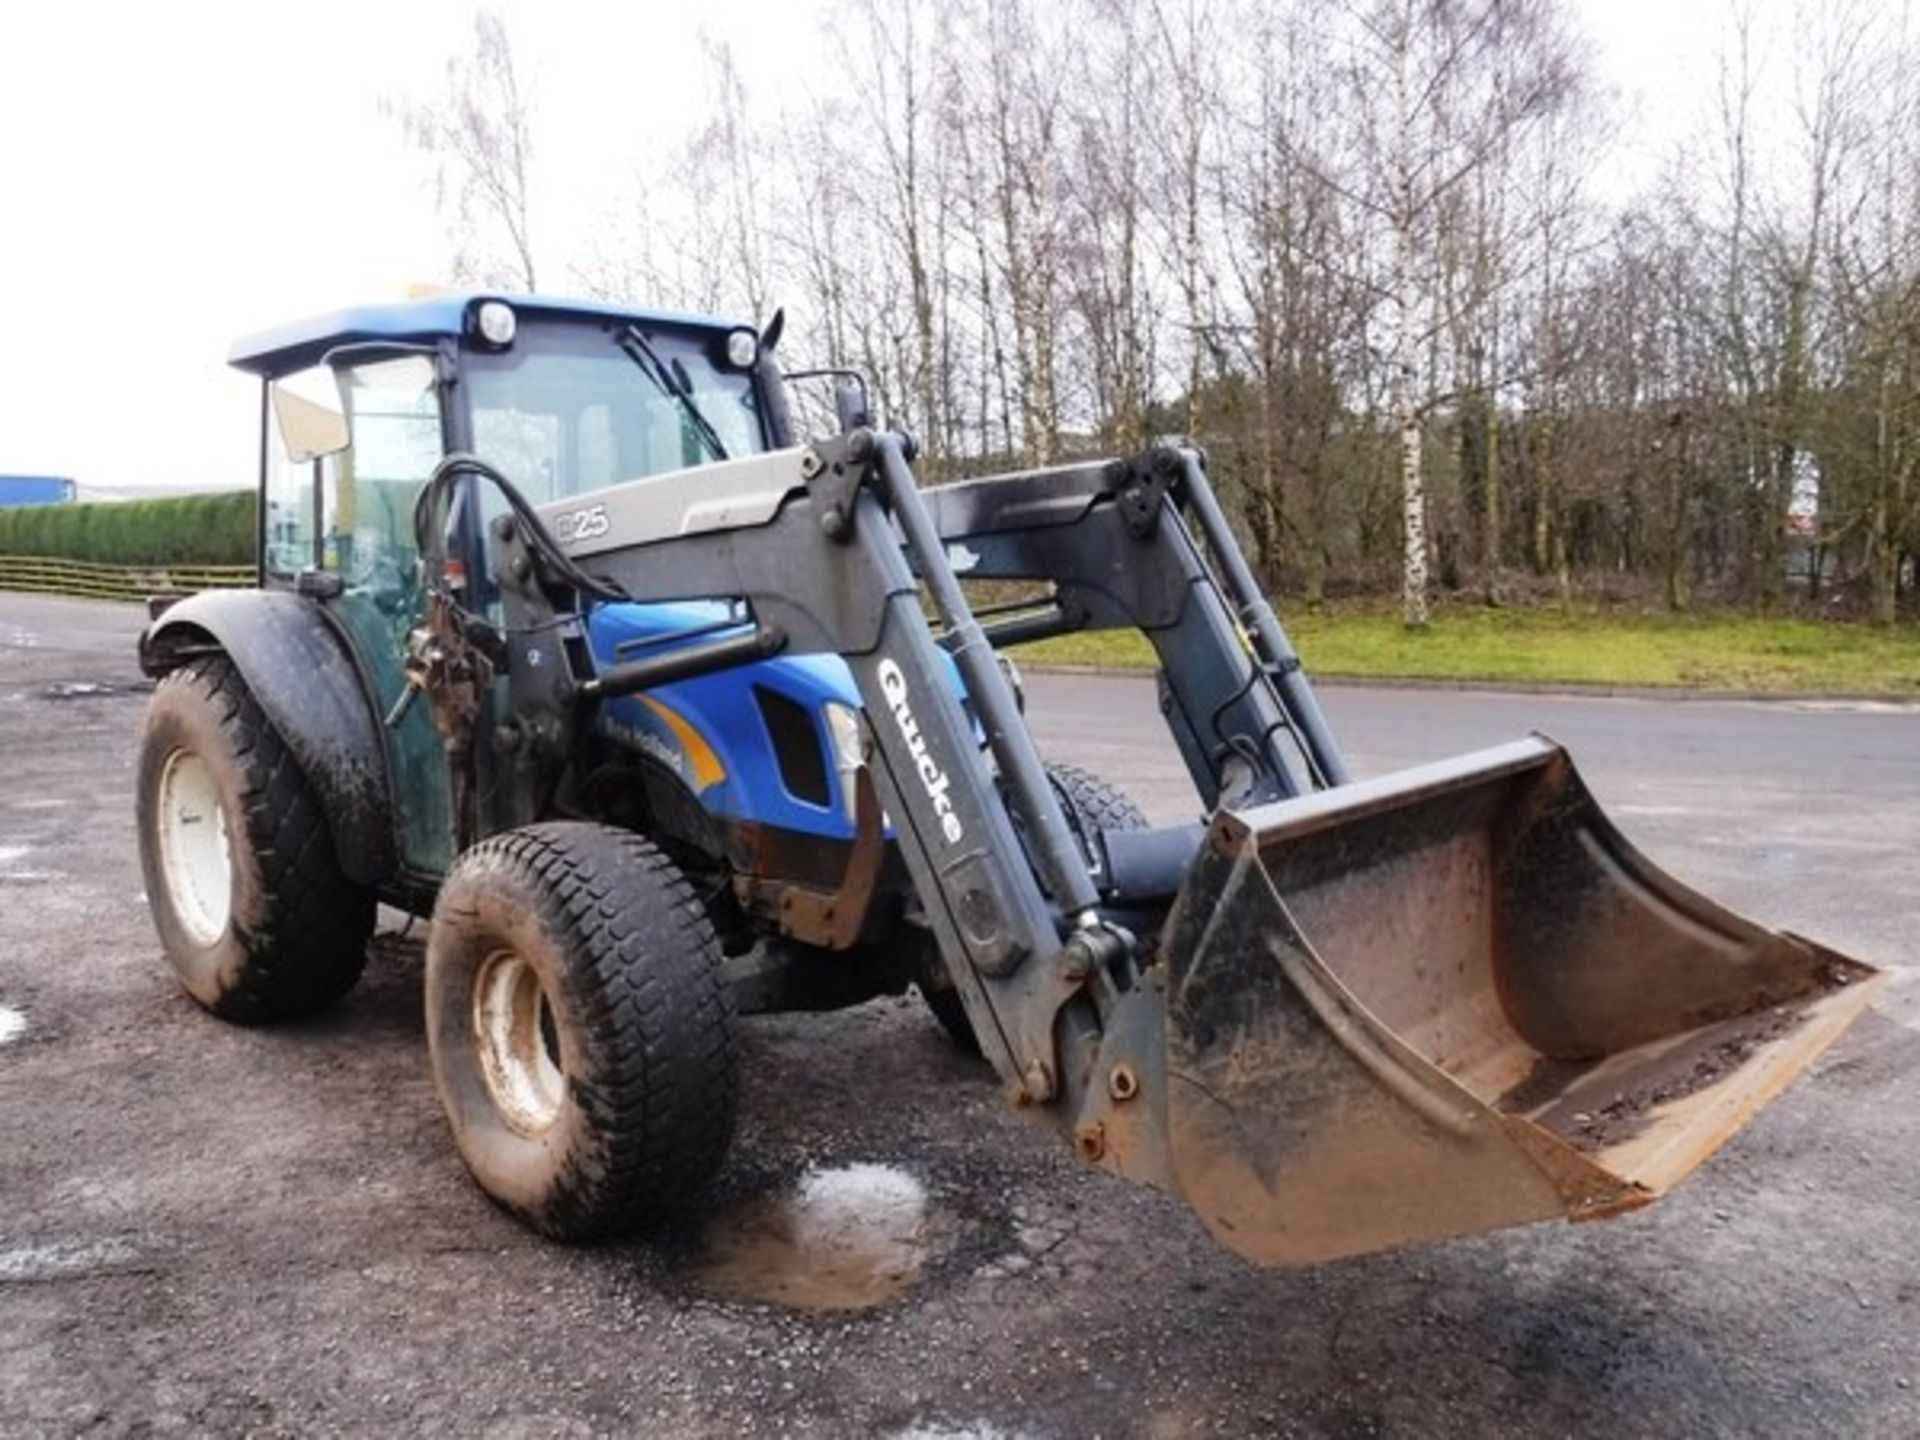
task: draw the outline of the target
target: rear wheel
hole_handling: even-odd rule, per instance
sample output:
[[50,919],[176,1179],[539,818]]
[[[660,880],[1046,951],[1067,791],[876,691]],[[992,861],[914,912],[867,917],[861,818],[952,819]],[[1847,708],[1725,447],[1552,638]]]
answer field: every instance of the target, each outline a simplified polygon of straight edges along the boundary
[[481,843],[459,859],[439,894],[429,940],[426,976],[427,1021],[434,1076],[460,1152],[479,1184],[494,1200],[538,1230],[562,1240],[585,1240],[619,1232],[688,1200],[719,1167],[731,1138],[738,1091],[733,1009],[711,923],[678,869],[650,843],[621,830],[583,823],[553,823],[517,829]]
[[136,803],[141,860],[150,907],[166,954],[184,988],[209,1011],[233,1022],[252,1023],[308,1015],[334,1002],[354,985],[363,969],[375,915],[375,896],[341,875],[324,814],[304,774],[228,659],[217,655],[196,661],[166,675],[155,690],[139,752]]
[[[1045,767],[1068,820],[1089,859],[1092,834],[1097,831],[1141,830],[1149,827],[1146,815],[1125,791],[1086,768],[1054,762]],[[967,1012],[942,963],[936,960],[926,968],[934,977],[918,986],[929,1011],[958,1047],[971,1054],[980,1054],[980,1046]],[[924,943],[930,951],[938,949],[930,931],[918,943]]]

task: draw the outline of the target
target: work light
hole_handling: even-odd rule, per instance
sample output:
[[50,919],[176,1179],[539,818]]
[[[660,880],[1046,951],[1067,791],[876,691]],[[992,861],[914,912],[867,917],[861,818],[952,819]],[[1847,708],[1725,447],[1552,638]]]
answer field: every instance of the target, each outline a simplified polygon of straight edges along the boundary
[[503,348],[511,344],[516,332],[516,314],[510,306],[498,300],[487,300],[479,306],[476,315],[476,327],[481,337],[492,345]]

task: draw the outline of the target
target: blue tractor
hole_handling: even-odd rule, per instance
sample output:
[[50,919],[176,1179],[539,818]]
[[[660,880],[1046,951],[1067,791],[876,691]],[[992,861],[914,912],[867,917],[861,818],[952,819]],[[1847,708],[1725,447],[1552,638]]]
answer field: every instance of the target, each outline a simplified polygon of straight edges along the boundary
[[[1606,822],[1559,747],[1540,737],[1386,778],[1353,781],[1288,639],[1239,552],[1198,450],[1185,446],[920,490],[911,438],[875,427],[857,387],[842,386],[833,434],[800,435],[776,353],[780,328],[533,297],[459,295],[345,311],[242,340],[231,360],[262,381],[258,586],[158,608],[140,650],[157,683],[137,768],[140,849],[159,938],[186,991],[218,1017],[247,1024],[307,1014],[340,998],[361,974],[380,901],[429,918],[425,994],[432,1069],[458,1148],[485,1192],[544,1233],[569,1240],[612,1233],[685,1202],[721,1164],[733,1126],[741,1011],[838,1007],[916,986],[946,1029],[993,1064],[1012,1097],[1097,1164],[1184,1195],[1223,1242],[1264,1263],[1294,1264],[1553,1216],[1594,1217],[1643,1205],[1691,1169],[1861,1011],[1874,972],[1811,942],[1763,930],[1662,875]],[[1103,626],[1139,629],[1157,651],[1162,714],[1195,788],[1192,820],[1155,828],[1115,786],[1036,754],[1007,647]],[[979,609],[965,581],[1022,582]]]

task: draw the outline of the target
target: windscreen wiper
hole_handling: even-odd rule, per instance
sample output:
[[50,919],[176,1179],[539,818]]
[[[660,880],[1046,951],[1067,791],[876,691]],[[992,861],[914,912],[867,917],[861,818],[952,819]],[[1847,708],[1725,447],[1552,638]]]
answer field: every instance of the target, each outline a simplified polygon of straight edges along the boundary
[[684,386],[677,380],[673,371],[636,326],[628,325],[619,334],[617,343],[662,393],[676,401],[713,460],[724,461],[730,457],[717,432]]

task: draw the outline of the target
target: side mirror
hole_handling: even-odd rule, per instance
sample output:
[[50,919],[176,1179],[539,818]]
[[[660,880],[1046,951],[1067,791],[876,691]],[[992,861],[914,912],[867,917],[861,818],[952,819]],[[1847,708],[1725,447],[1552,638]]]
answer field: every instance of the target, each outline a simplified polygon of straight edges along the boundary
[[350,431],[338,377],[332,368],[322,363],[277,379],[270,386],[271,403],[289,461],[297,464],[314,460],[346,450],[350,442]]

